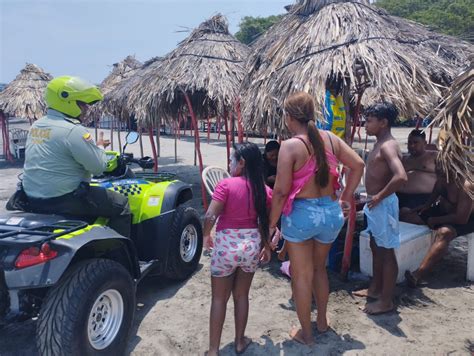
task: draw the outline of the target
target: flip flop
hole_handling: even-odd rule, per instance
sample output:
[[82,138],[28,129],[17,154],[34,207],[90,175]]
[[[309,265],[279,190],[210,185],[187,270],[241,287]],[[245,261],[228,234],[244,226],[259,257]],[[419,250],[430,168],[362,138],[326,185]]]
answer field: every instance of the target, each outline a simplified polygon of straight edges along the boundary
[[248,338],[249,337],[244,337],[245,340],[248,341],[242,350],[238,351],[236,346],[234,346],[235,353],[239,355],[244,353],[247,349],[253,342],[252,339]]
[[418,285],[418,281],[409,270],[407,270],[404,275],[406,279],[407,285],[412,288],[416,288]]

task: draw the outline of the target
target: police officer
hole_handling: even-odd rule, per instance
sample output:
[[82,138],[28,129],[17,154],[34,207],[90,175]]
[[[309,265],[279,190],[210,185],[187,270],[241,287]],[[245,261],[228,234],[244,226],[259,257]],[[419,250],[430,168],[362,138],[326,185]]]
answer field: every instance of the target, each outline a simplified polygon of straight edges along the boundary
[[109,225],[122,235],[130,236],[131,217],[127,197],[101,187],[88,185],[92,175],[98,175],[105,172],[107,161],[104,149],[109,143],[103,139],[102,132],[96,144],[91,135],[81,123],[80,119],[84,117],[88,106],[104,98],[97,87],[77,77],[61,76],[50,81],[46,89],[45,99],[48,106],[47,114],[32,125],[26,143],[24,172],[22,185],[27,197],[29,210],[38,213],[51,213],[84,217],[109,217]]

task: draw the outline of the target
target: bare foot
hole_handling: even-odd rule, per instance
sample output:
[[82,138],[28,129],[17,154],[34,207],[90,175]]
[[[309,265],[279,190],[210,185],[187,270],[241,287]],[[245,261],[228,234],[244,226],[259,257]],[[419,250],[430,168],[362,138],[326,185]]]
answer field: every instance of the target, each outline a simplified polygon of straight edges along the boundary
[[369,288],[368,289],[364,289],[352,292],[352,295],[358,297],[362,297],[374,299],[378,299],[380,297],[380,293],[373,291]]
[[245,352],[247,348],[251,345],[253,341],[249,338],[245,336],[243,338],[237,341],[236,339],[235,341],[234,346],[236,354],[241,354]]
[[219,352],[217,351],[206,351],[205,353],[204,351],[204,356],[219,356]]
[[380,300],[377,301],[369,303],[366,304],[363,310],[366,313],[372,315],[376,315],[386,313],[393,311],[395,307],[392,301],[388,302],[383,302]]
[[328,318],[320,318],[318,313],[317,320],[317,331],[320,333],[324,333],[328,331],[330,327]]
[[289,336],[290,334],[291,339],[295,341],[304,345],[310,346],[314,344],[314,341],[312,337],[310,338],[305,338],[303,335],[302,330],[296,327],[293,327],[291,330]]

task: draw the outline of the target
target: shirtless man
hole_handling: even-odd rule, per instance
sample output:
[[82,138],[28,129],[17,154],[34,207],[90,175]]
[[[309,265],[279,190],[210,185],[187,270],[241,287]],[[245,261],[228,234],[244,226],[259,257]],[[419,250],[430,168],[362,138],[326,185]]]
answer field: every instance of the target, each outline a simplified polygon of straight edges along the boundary
[[408,285],[412,287],[416,287],[421,279],[427,275],[432,269],[435,264],[442,259],[447,252],[449,244],[454,238],[474,232],[474,220],[473,201],[465,191],[474,191],[474,185],[466,181],[459,186],[452,177],[448,182],[445,174],[442,169],[437,167],[437,180],[432,193],[427,202],[423,205],[410,211],[411,214],[410,218],[413,223],[422,224],[427,224],[431,229],[435,230],[435,240],[420,266],[415,272],[406,271],[405,275]]
[[409,220],[409,211],[426,203],[433,190],[434,185],[436,181],[435,164],[437,153],[433,151],[426,150],[426,134],[420,130],[415,129],[408,135],[408,149],[409,155],[403,157],[402,162],[408,177],[408,181],[398,190],[397,195],[399,199],[400,215],[400,220],[411,223],[414,223]]
[[367,220],[367,230],[371,237],[371,247],[373,259],[373,278],[368,289],[352,293],[356,296],[366,297],[375,300],[368,302],[363,310],[369,314],[380,314],[394,310],[393,298],[398,270],[398,266],[394,250],[400,246],[398,197],[394,193],[408,180],[401,159],[401,152],[398,143],[391,134],[391,126],[395,121],[398,115],[398,111],[394,105],[390,103],[383,102],[368,107],[365,112],[367,118],[366,123],[367,134],[377,138],[373,151],[369,154],[365,178],[367,191],[371,198],[364,208],[364,212]]

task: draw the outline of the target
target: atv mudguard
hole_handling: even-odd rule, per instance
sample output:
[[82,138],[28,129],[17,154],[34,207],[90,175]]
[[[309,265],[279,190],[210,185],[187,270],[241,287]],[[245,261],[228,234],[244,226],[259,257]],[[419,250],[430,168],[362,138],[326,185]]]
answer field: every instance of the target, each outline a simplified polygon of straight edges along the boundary
[[161,273],[162,269],[167,266],[170,246],[170,238],[166,235],[169,235],[174,219],[177,207],[192,199],[193,195],[191,185],[178,181],[172,181],[166,188],[164,192],[161,208],[159,215],[145,219],[132,226],[132,234],[138,252],[139,260],[144,261],[156,260],[160,262],[154,272]]
[[180,181],[174,181],[166,188],[161,211],[161,213],[165,213],[176,209],[180,205],[192,199],[193,195],[191,185]]
[[95,225],[90,225],[85,228],[60,237],[50,242],[51,247],[58,252],[58,256],[48,262],[20,269],[4,269],[6,286],[10,289],[28,289],[49,287],[57,283],[67,269],[76,262],[84,259],[101,257],[113,259],[124,265],[134,278],[139,278],[140,272],[134,245],[130,239],[119,234],[107,226]]

